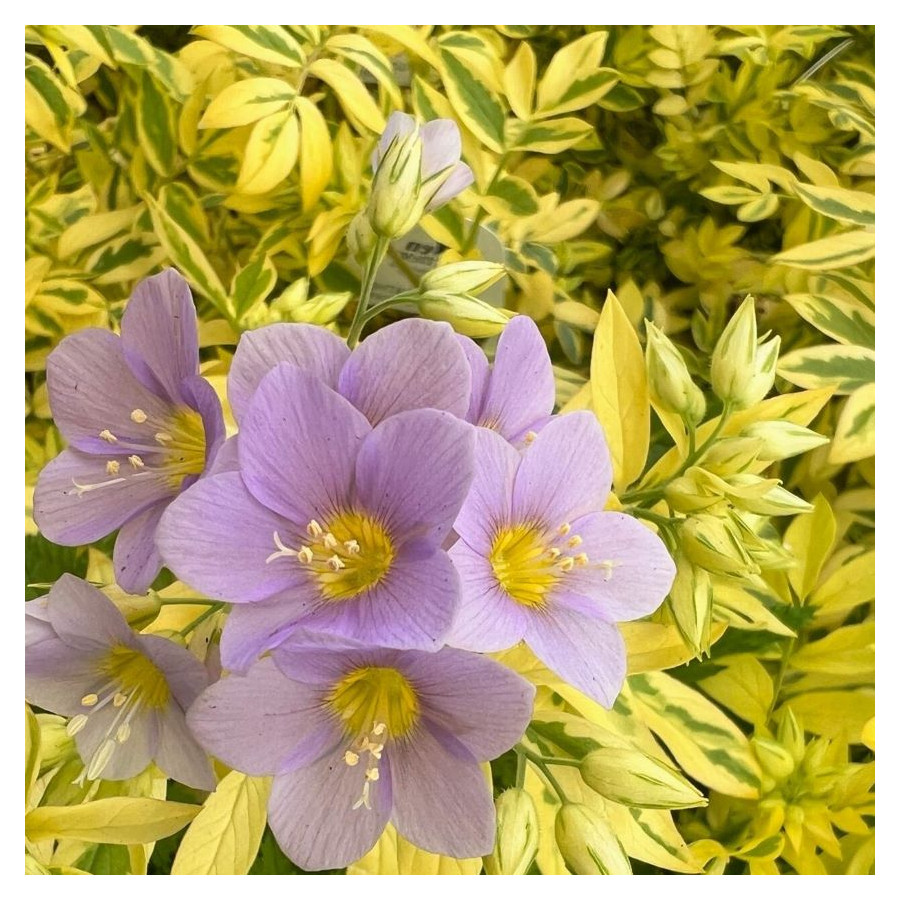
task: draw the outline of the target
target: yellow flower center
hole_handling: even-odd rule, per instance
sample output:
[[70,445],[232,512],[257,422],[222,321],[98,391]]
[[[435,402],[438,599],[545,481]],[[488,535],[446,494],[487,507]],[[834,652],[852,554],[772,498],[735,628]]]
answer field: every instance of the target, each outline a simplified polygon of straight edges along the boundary
[[142,705],[152,709],[161,709],[167,704],[170,696],[169,688],[164,675],[150,659],[141,653],[123,645],[115,645],[100,664],[100,672],[114,682],[121,695],[130,696],[140,695]]
[[283,556],[294,557],[312,573],[318,583],[323,597],[330,601],[341,601],[354,598],[375,587],[388,573],[396,555],[393,543],[385,527],[378,521],[365,513],[351,510],[338,513],[323,525],[313,519],[306,527],[306,541],[298,549],[285,545],[276,531],[273,536],[276,549],[267,559],[267,563]]
[[349,735],[363,736],[372,731],[379,735],[389,735],[393,738],[402,738],[411,732],[419,718],[419,703],[415,690],[405,676],[394,667],[367,666],[352,670],[338,682],[327,696],[327,703],[344,724]]
[[155,433],[154,438],[164,451],[166,458],[162,468],[173,487],[178,488],[185,477],[202,473],[206,460],[206,440],[204,424],[201,415],[196,411],[183,406],[170,419],[168,428]]
[[[586,566],[590,562],[585,552],[574,552],[582,543],[582,536],[571,533],[571,525],[565,522],[553,533],[534,523],[518,523],[501,527],[495,534],[488,558],[499,585],[513,600],[526,607],[536,609],[542,608],[547,602],[549,594],[562,578],[576,566]],[[606,571],[609,561],[598,564]]]

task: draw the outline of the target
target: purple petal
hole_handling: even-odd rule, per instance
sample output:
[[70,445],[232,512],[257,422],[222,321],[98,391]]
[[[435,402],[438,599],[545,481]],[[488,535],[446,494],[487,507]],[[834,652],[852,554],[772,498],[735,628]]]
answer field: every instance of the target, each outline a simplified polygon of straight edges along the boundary
[[397,651],[373,649],[367,644],[347,638],[301,628],[296,631],[274,651],[272,655],[279,669],[290,678],[303,683],[329,689],[352,669],[365,665],[392,665],[398,656]]
[[675,576],[675,565],[660,538],[640,522],[622,513],[600,511],[573,521],[572,530],[584,540],[579,549],[587,554],[590,563],[570,570],[558,587],[591,600],[597,616],[607,621],[629,621],[653,613],[668,594]]
[[134,646],[135,637],[121,613],[105,595],[84,581],[70,574],[63,574],[48,594],[48,610],[50,623],[62,641],[74,648],[92,653],[103,648],[117,645]]
[[471,378],[471,392],[469,405],[465,417],[466,421],[475,424],[479,416],[488,384],[490,373],[490,367],[486,356],[480,346],[470,338],[460,335],[455,335],[466,356],[470,368]]
[[26,649],[45,640],[58,640],[55,632],[49,622],[49,613],[47,607],[47,597],[45,595],[26,602],[25,610],[25,643]]
[[486,555],[490,551],[493,540],[499,527],[509,523],[514,481],[521,459],[519,453],[497,433],[479,427],[476,431],[475,460],[475,473],[471,487],[454,525],[454,530],[472,547]]
[[389,767],[381,764],[379,781],[371,783],[370,808],[352,809],[361,795],[365,777],[365,766],[348,767],[339,754],[324,757],[312,765],[274,778],[269,804],[269,824],[280,847],[299,867],[311,871],[343,867],[362,857],[375,843],[387,824],[391,810],[391,780]]
[[356,462],[357,498],[365,510],[376,517],[386,528],[394,540],[402,542],[431,533],[439,540],[449,531],[465,498],[473,475],[475,431],[471,426],[448,413],[429,409],[405,411],[379,424],[364,441]]
[[342,397],[325,385],[288,364],[281,364],[261,381],[243,423],[239,444],[241,472],[247,487],[257,500],[304,528],[312,519],[327,520],[337,511],[348,508],[357,455],[364,439],[371,429],[364,416]]
[[451,646],[479,652],[494,652],[511,647],[521,641],[528,627],[529,613],[500,587],[488,561],[482,553],[474,551],[461,540],[450,550],[450,556],[459,574],[461,587],[461,596],[459,610],[446,641]]
[[555,400],[555,385],[550,358],[544,341],[535,323],[528,316],[516,316],[506,326],[499,339],[494,364],[478,422],[496,431],[512,442],[518,439],[538,422],[543,420],[552,413]]
[[365,414],[373,425],[403,410],[430,408],[446,410],[461,418],[465,416],[469,403],[471,376],[467,359],[448,324],[416,319],[407,319],[385,327],[366,338],[351,355],[340,376],[340,393]]
[[388,648],[435,650],[440,647],[451,625],[458,606],[459,580],[455,569],[446,553],[438,549],[407,546],[400,551],[383,580],[362,595],[339,603],[327,603],[305,618],[303,623],[306,627]]
[[[136,409],[144,410],[150,422],[165,422],[173,413],[173,404],[160,398],[138,380],[126,363],[120,338],[107,330],[88,328],[66,337],[47,359],[47,380],[50,404],[55,423],[68,442],[76,449],[105,455],[111,451],[147,453],[159,451],[159,446],[154,440],[154,429],[146,423],[135,423],[131,418],[131,412]],[[108,430],[118,439],[115,444],[109,443],[99,436]]]
[[[210,467],[225,439],[225,427],[221,403],[212,385],[201,376],[197,375],[188,378],[181,382],[180,390],[185,402],[191,408],[199,412],[203,423],[205,442],[205,467]],[[182,488],[189,486],[183,483]]]
[[34,516],[36,524],[48,540],[70,546],[91,543],[120,527],[131,518],[152,506],[173,496],[174,489],[148,468],[134,471],[127,459],[119,459],[119,474],[109,474],[106,468],[109,457],[94,456],[74,450],[65,450],[47,464],[39,475],[34,497]]
[[532,716],[535,688],[521,677],[493,660],[473,653],[446,648],[432,654],[405,654],[409,661],[403,666],[423,704],[423,714],[428,720],[454,736],[480,761],[494,759],[509,749],[520,739]]
[[114,550],[114,567],[118,584],[126,591],[133,594],[144,594],[161,570],[163,563],[156,545],[155,535],[161,517],[166,508],[166,503],[162,502],[152,506],[125,522],[121,528],[117,537]]
[[524,452],[515,481],[512,512],[516,521],[533,521],[552,529],[588,513],[602,510],[608,496],[611,484],[611,462],[602,429],[593,413],[579,411],[557,417],[548,423]]
[[25,698],[32,704],[61,715],[72,716],[85,711],[80,702],[81,698],[93,691],[99,680],[99,665],[106,651],[101,647],[92,653],[69,646],[54,636],[27,646],[25,654]]
[[572,685],[605,707],[610,708],[621,690],[626,671],[626,653],[623,639],[615,625],[594,619],[566,609],[556,607],[532,618],[525,639],[536,655],[551,669]]
[[495,817],[491,791],[475,758],[450,734],[434,726],[429,728],[422,726],[410,739],[392,746],[390,756],[394,808],[392,819],[399,833],[415,845],[431,852],[462,858],[482,856],[491,852],[495,836]]
[[187,727],[184,711],[177,705],[170,703],[159,715],[159,737],[154,759],[158,766],[171,778],[183,784],[200,790],[215,791],[216,781],[211,764],[204,749],[200,746]]
[[451,119],[436,119],[424,123],[420,128],[420,133],[423,143],[422,165],[421,169],[423,182],[435,174],[459,162],[462,149],[460,132],[457,123]]
[[229,765],[251,775],[266,775],[278,772],[283,761],[294,753],[298,745],[323,728],[330,727],[321,712],[322,692],[290,679],[280,672],[273,661],[267,658],[260,661],[245,675],[232,675],[214,684],[203,692],[187,713],[187,721],[191,731],[208,751]]
[[206,472],[206,476],[211,476],[221,474],[227,472],[238,472],[240,468],[239,464],[238,441],[238,435],[233,435],[224,441],[218,451],[211,465]]
[[258,503],[246,488],[239,473],[227,473],[202,479],[169,504],[157,531],[157,544],[166,564],[180,579],[213,598],[239,603],[261,600],[287,589],[303,590],[307,577],[297,558],[284,556],[265,562],[276,550],[274,533],[287,545],[300,548],[300,535],[297,526]]
[[296,629],[305,612],[304,606],[291,596],[278,595],[267,600],[236,606],[230,611],[223,630],[220,646],[223,666],[230,671],[243,672],[263,653],[281,645]]
[[411,115],[396,110],[391,115],[371,157],[371,164],[373,171],[377,168],[379,163],[395,138],[402,137],[412,133],[417,127],[416,119]]
[[459,194],[474,182],[474,174],[466,163],[458,162],[450,174],[430,200],[426,206],[426,213],[438,208]]
[[209,680],[206,670],[202,663],[185,648],[157,635],[139,635],[137,639],[140,649],[163,673],[173,696],[182,710],[186,710],[196,699],[200,692],[208,686]]
[[350,354],[348,347],[337,335],[315,325],[280,323],[243,333],[237,348],[228,377],[228,398],[236,420],[241,421],[260,382],[278,363],[289,362],[336,390],[340,371]]
[[145,279],[136,286],[122,318],[121,331],[123,348],[128,365],[143,384],[159,396],[176,403],[182,402],[180,387],[183,380],[198,373],[199,353],[196,314],[189,284],[173,269],[168,269],[156,275]]
[[[119,781],[134,777],[143,771],[154,758],[158,744],[158,726],[156,713],[143,708],[129,721],[130,731],[128,739],[123,743],[117,743],[111,757],[97,777],[109,781]],[[87,722],[75,738],[78,751],[87,769],[94,753],[106,740],[115,739],[117,728],[125,719],[123,713],[128,707],[117,708],[110,704],[90,712]]]

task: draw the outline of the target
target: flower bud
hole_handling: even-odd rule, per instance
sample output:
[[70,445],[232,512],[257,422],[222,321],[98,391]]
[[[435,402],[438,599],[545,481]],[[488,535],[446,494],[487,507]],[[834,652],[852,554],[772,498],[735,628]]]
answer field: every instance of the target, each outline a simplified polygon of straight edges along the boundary
[[813,511],[812,505],[783,488],[778,484],[751,474],[732,475],[728,480],[729,490],[726,494],[736,507],[759,515],[794,515]]
[[753,298],[748,296],[725,327],[713,351],[711,365],[711,384],[718,397],[735,409],[747,408],[763,399],[773,386],[781,337],[775,337],[764,343],[757,340],[757,328]]
[[778,742],[788,749],[794,761],[798,764],[803,760],[806,749],[806,744],[804,731],[790,708],[783,708],[777,734]]
[[555,823],[555,836],[557,845],[569,870],[577,875],[631,875],[630,861],[607,821],[595,810],[583,804],[566,803],[557,812]]
[[365,265],[377,242],[377,236],[374,231],[365,212],[360,212],[354,218],[349,225],[346,237],[347,248],[350,258],[361,267]]
[[789,750],[773,740],[757,736],[750,740],[755,754],[764,772],[778,782],[784,781],[795,771],[795,762]]
[[585,783],[603,796],[615,802],[634,807],[676,809],[705,805],[706,801],[702,794],[676,771],[664,763],[635,749],[605,747],[589,753],[581,762],[580,771]]
[[134,595],[126,593],[116,584],[103,586],[102,591],[116,606],[130,625],[144,626],[153,621],[159,613],[161,606],[160,598],[156,592],[151,590],[147,595]]
[[760,440],[750,437],[731,437],[718,440],[703,456],[703,467],[710,472],[719,475],[731,475],[745,470],[757,459],[762,445]]
[[465,260],[444,265],[429,271],[422,276],[419,287],[421,293],[444,293],[477,295],[501,279],[506,273],[505,267],[499,264],[480,260]]
[[679,554],[677,561],[677,571],[669,596],[669,605],[679,631],[692,650],[698,655],[709,650],[709,634],[713,601],[712,587],[708,573],[702,568],[692,565],[686,557]]
[[458,333],[473,338],[484,338],[499,334],[513,315],[513,312],[495,307],[475,297],[448,293],[428,291],[415,301],[420,313],[424,318],[450,323]]
[[522,788],[512,788],[501,794],[496,801],[496,810],[497,828],[495,845],[491,854],[484,858],[485,871],[490,875],[525,875],[534,859],[538,848],[538,824],[537,811],[532,797]]
[[646,361],[650,389],[652,398],[661,408],[679,415],[689,424],[696,425],[703,419],[706,409],[706,402],[702,392],[692,380],[681,354],[672,341],[649,320],[645,320],[647,334]]
[[737,528],[730,519],[706,514],[699,514],[686,520],[681,529],[682,545],[687,556],[694,563],[715,574],[756,574],[760,569],[752,560],[745,549]]
[[63,717],[50,714],[37,714],[36,718],[40,727],[40,745],[41,755],[40,768],[41,772],[48,771],[67,759],[75,758],[77,754],[74,740],[67,731],[67,720]]
[[688,474],[672,480],[664,489],[664,496],[673,510],[685,513],[690,513],[710,509],[716,505],[723,503],[723,497],[709,491],[705,486],[701,485],[692,469],[692,474]]
[[413,117],[397,111],[391,116],[373,156],[374,173],[370,198],[366,213],[372,228],[378,236],[390,239],[400,238],[414,227],[425,213],[445,203],[473,182],[471,169],[460,161],[461,141],[458,126],[450,119],[437,119],[420,126]]
[[754,423],[744,428],[741,435],[761,441],[759,459],[766,461],[778,461],[804,453],[828,442],[829,438],[810,429],[785,420],[778,420]]

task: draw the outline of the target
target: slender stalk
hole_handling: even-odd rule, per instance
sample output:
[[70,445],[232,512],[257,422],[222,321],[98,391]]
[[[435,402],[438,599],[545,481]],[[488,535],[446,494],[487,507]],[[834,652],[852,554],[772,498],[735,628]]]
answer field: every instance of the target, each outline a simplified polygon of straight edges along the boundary
[[517,788],[523,788],[524,784],[526,768],[526,758],[521,749],[517,746],[516,750],[517,758],[516,781],[515,783]]
[[366,320],[365,315],[377,272],[383,261],[390,243],[387,238],[379,237],[366,264],[362,281],[359,301],[354,316],[347,339],[348,346],[352,349],[357,344]]
[[[483,207],[480,207],[475,216],[470,230],[463,243],[461,250],[462,254],[466,254],[471,249],[475,242],[479,228],[487,213]],[[510,153],[506,152],[501,155],[498,161],[497,166],[490,181],[487,186],[484,193],[487,195],[496,184],[502,174],[503,168]]]
[[551,788],[558,796],[562,803],[568,803],[569,801],[564,791],[559,783],[552,773],[542,757],[528,750],[520,745],[522,755],[536,767],[539,772],[547,782]]
[[200,624],[224,607],[225,603],[219,602],[211,606],[186,626],[178,632],[183,637],[196,629]]
[[215,606],[220,606],[221,602],[204,599],[186,598],[159,598],[160,606],[194,605]]

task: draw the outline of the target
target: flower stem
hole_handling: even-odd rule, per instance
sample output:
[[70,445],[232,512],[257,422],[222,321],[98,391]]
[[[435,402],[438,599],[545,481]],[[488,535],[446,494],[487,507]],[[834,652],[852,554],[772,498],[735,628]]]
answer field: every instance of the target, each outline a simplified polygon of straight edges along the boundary
[[518,753],[521,747],[521,754],[535,766],[554,792],[557,794],[561,802],[565,804],[569,802],[565,792],[557,780],[553,775],[545,761],[542,757],[520,746],[517,750]]
[[[463,243],[461,250],[461,254],[466,254],[471,249],[475,242],[479,228],[486,215],[486,210],[480,206],[473,220],[472,226]],[[484,192],[487,195],[496,184],[500,177],[509,154],[508,152],[502,154],[497,163],[497,166]]]
[[178,632],[183,637],[196,629],[201,623],[224,607],[226,605],[220,601],[211,606],[186,626]]
[[379,237],[366,264],[361,285],[360,296],[347,339],[348,346],[352,349],[357,344],[366,320],[365,315],[377,272],[383,261],[390,243],[387,238]]

